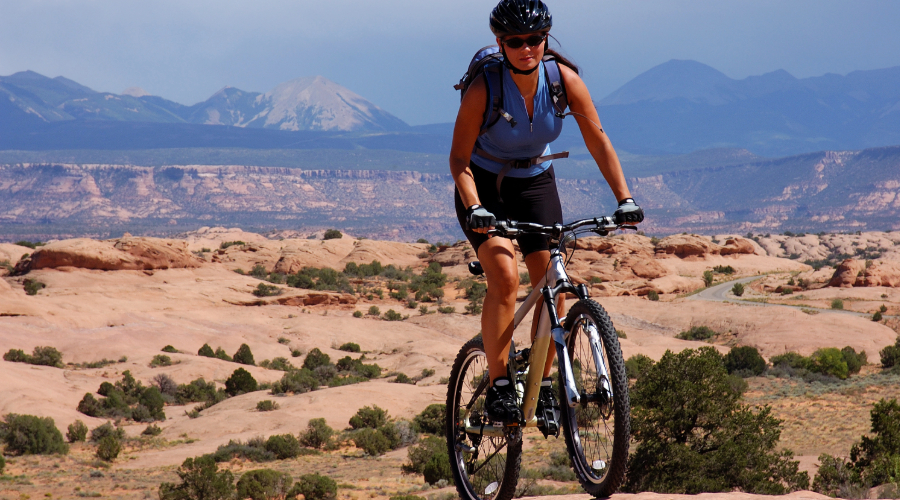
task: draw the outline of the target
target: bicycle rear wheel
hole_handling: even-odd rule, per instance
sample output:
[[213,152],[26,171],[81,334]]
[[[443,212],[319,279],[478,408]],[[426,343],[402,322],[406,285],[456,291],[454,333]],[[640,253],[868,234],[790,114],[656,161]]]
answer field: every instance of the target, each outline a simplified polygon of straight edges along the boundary
[[605,310],[593,300],[579,300],[568,312],[565,325],[568,336],[567,345],[571,359],[573,375],[581,400],[574,408],[567,405],[562,370],[560,374],[560,390],[563,430],[574,471],[585,491],[596,497],[608,496],[614,493],[624,480],[630,437],[630,407],[624,363],[615,330]]
[[453,363],[448,388],[446,430],[450,463],[456,487],[463,500],[509,500],[514,496],[518,478],[522,446],[521,433],[517,428],[511,431],[496,431],[485,414],[484,406],[489,380],[486,357],[481,337],[477,337],[465,343]]

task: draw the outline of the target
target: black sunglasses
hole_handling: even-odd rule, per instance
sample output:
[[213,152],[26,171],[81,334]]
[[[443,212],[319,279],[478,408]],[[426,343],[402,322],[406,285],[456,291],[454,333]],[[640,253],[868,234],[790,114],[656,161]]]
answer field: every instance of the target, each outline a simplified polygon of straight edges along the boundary
[[526,38],[512,37],[502,40],[503,44],[512,49],[518,49],[526,44],[531,47],[536,47],[545,41],[547,37],[546,33],[542,35],[534,34],[536,35],[531,35]]

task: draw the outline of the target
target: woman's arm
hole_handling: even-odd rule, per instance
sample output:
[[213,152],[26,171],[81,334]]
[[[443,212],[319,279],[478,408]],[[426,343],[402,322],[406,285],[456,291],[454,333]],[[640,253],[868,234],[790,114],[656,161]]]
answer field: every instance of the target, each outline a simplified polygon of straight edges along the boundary
[[449,161],[450,170],[464,206],[469,207],[476,204],[480,204],[472,172],[469,167],[472,152],[479,134],[487,102],[487,92],[483,78],[477,78],[472,83],[463,97],[455,124]]
[[573,115],[578,123],[585,143],[605,179],[611,188],[618,202],[631,197],[618,157],[608,137],[602,130],[600,120],[587,88],[583,81],[576,72],[564,65],[559,64],[561,77],[565,86],[568,99],[569,109],[584,116]]

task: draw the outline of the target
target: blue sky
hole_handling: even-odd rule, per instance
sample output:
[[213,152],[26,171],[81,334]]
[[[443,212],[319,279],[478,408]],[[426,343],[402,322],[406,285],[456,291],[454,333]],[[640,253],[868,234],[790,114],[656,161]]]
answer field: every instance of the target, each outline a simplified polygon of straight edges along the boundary
[[[226,84],[249,91],[267,92],[278,83],[303,76],[322,75],[350,89],[413,125],[453,121],[459,97],[453,88],[475,50],[492,42],[487,20],[494,0],[355,0],[261,0],[256,2],[221,0],[168,0],[154,1],[110,0],[0,0],[0,76],[29,69],[51,77],[62,75],[100,91],[118,92],[135,85],[152,93],[187,105],[202,101]],[[697,59],[737,79],[781,69],[800,77],[900,66],[900,2],[889,0],[647,0],[614,2],[599,0],[549,0],[555,35],[569,55],[585,69],[584,78],[597,101],[650,67],[672,59]]]

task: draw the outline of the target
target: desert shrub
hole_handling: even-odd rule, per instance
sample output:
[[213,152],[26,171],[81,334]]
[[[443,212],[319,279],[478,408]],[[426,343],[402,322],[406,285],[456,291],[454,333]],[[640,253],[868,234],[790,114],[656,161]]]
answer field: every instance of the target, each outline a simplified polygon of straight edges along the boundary
[[326,422],[324,418],[316,418],[309,421],[305,432],[300,435],[300,443],[306,447],[319,449],[328,447],[335,432]]
[[881,363],[883,368],[891,368],[900,364],[900,336],[898,336],[895,344],[884,348],[879,352]]
[[84,442],[87,436],[88,430],[87,426],[80,420],[76,420],[75,422],[69,425],[67,429],[66,438],[69,443],[80,442]]
[[714,273],[730,275],[735,273],[735,271],[733,267],[729,265],[727,266],[718,265],[713,268]]
[[341,372],[348,372],[352,375],[369,379],[380,376],[382,370],[380,366],[376,364],[366,364],[362,362],[362,359],[356,359],[346,356],[337,361],[336,368]]
[[120,440],[125,439],[125,431],[120,427],[113,426],[111,422],[106,422],[90,431],[90,441],[95,443],[101,441],[104,437],[112,436]]
[[831,305],[831,309],[836,310],[842,310],[844,309],[844,305],[843,300],[839,298],[836,298],[832,300]]
[[648,356],[641,354],[636,354],[627,359],[625,363],[626,374],[629,379],[637,379],[653,365],[653,360]]
[[265,500],[278,500],[285,499],[290,491],[293,482],[292,478],[289,474],[269,469],[250,470],[243,474],[236,484],[236,498],[240,499]]
[[220,247],[219,248],[224,250],[232,246],[242,246],[246,244],[245,242],[238,240],[234,240],[236,241],[229,241],[220,243]]
[[225,352],[221,347],[217,347],[214,353],[215,358],[230,362],[233,361],[232,357]]
[[110,435],[105,437],[100,440],[96,454],[98,458],[107,462],[110,462],[117,458],[122,448],[120,441],[114,436]]
[[161,373],[154,376],[151,380],[151,384],[158,389],[160,393],[166,396],[174,397],[177,393],[178,387],[177,383],[168,375],[164,373]]
[[167,345],[162,348],[162,352],[171,353],[178,353],[179,351],[171,345]]
[[319,380],[311,370],[305,368],[293,371],[285,373],[281,379],[272,386],[272,394],[280,394],[289,393],[300,394],[316,390],[319,386]]
[[148,411],[151,419],[156,420],[165,420],[165,415],[163,409],[165,402],[159,390],[154,385],[143,389],[139,398],[139,407],[145,407]]
[[647,298],[651,301],[659,301],[660,298],[658,293],[654,290],[650,290],[647,295]]
[[363,315],[362,311],[357,311],[359,310],[352,312],[352,316],[355,318],[362,318],[363,316]]
[[313,348],[307,355],[301,367],[310,370],[314,370],[321,366],[331,365],[330,357],[317,348]]
[[300,349],[291,349],[291,356],[294,357],[299,357],[303,355],[305,353]]
[[162,429],[155,424],[150,424],[142,431],[141,435],[146,436],[157,436],[162,433]]
[[215,353],[209,345],[210,344],[205,343],[198,351],[198,355],[201,356],[213,358],[216,357]]
[[741,283],[735,283],[732,288],[731,290],[734,295],[740,297],[742,296],[745,290],[745,285]]
[[846,379],[849,375],[849,371],[848,366],[844,359],[842,352],[836,348],[822,348],[814,352],[810,357],[810,361],[808,369],[813,372],[833,376],[841,380]]
[[225,392],[230,396],[234,396],[245,393],[256,391],[258,387],[257,381],[252,376],[249,372],[242,368],[237,368],[225,382]]
[[707,270],[703,272],[702,277],[706,287],[708,287],[712,285],[714,281],[714,275],[712,271],[708,270]]
[[620,338],[627,339],[627,334],[623,331],[625,330],[616,329],[615,331],[617,338]]
[[307,474],[300,477],[292,489],[289,495],[303,495],[306,500],[332,500],[337,498],[337,483],[329,477],[315,473],[313,474]]
[[359,409],[355,415],[348,421],[352,429],[373,428],[377,428],[386,424],[389,417],[387,411],[375,405],[372,407],[366,406]]
[[178,404],[184,404],[192,402],[210,402],[208,401],[218,402],[224,399],[224,393],[220,396],[217,395],[218,392],[214,382],[207,382],[202,378],[198,378],[188,384],[182,384],[177,387],[175,395],[175,399]]
[[333,229],[329,229],[324,232],[323,239],[324,240],[337,239],[341,239],[343,235],[342,234],[339,230]]
[[29,415],[23,415],[10,413],[4,416],[3,420],[0,424],[0,442],[6,444],[4,454],[11,455],[56,454],[67,454],[69,448],[63,439],[61,432],[56,428],[54,420],[49,417],[40,417]]
[[861,367],[868,364],[866,352],[861,350],[858,354],[851,346],[846,346],[841,351],[842,357],[848,368],[849,374],[856,374],[860,372]]
[[62,360],[63,354],[54,347],[46,346],[36,346],[33,350],[31,355],[27,355],[21,349],[10,349],[3,357],[4,360],[12,362],[20,362],[35,365],[47,366],[63,368]]
[[882,304],[879,308],[879,312],[886,313],[887,311],[888,310],[886,305]]
[[641,377],[636,381],[632,392],[632,432],[639,445],[628,461],[628,474],[623,490],[690,494],[739,490],[759,494],[779,494],[809,487],[808,473],[798,471],[798,462],[791,460],[793,454],[787,450],[777,451],[781,422],[772,416],[770,407],[764,407],[754,413],[751,408],[740,403],[740,393],[730,385],[722,356],[713,347],[704,347],[697,350],[688,349],[676,354],[669,351]]
[[354,433],[352,438],[357,448],[361,449],[370,456],[378,456],[383,454],[391,449],[391,444],[389,438],[378,429],[368,428],[361,428]]
[[818,458],[820,465],[812,483],[812,490],[818,493],[833,497],[843,496],[840,494],[853,484],[854,477],[851,465],[846,459],[832,456],[827,454],[821,454]]
[[416,381],[412,379],[404,373],[401,372],[397,374],[395,378],[392,382],[396,383],[400,383],[411,384],[415,385]]
[[256,409],[261,412],[274,411],[279,407],[276,403],[270,400],[262,400],[257,402]]
[[0,457],[0,475],[2,475],[3,474],[6,463],[5,459],[1,454]]
[[194,458],[189,458],[185,460],[176,472],[181,480],[180,484],[163,483],[159,486],[158,495],[160,500],[226,500],[232,497],[235,491],[233,474],[229,471],[219,471],[216,463],[210,455]]
[[891,482],[897,482],[900,471],[900,403],[895,399],[888,400],[882,399],[874,405],[871,414],[871,436],[862,436],[860,441],[852,446],[850,453],[850,459],[853,463],[853,468],[858,481],[866,485],[879,485]]
[[278,459],[283,459],[294,458],[300,455],[302,451],[302,447],[297,438],[290,434],[284,434],[280,435],[273,435],[268,438],[265,443],[265,449],[274,455]]
[[360,345],[352,342],[348,342],[341,345],[338,349],[342,351],[356,353],[360,353],[361,351]]
[[438,435],[442,434],[444,431],[446,415],[446,404],[436,404],[428,405],[422,412],[415,416],[413,421],[420,431],[427,433]]
[[284,371],[286,372],[297,369],[293,365],[287,358],[283,357],[275,357],[267,364],[266,368],[273,370]]
[[882,321],[883,317],[882,313],[880,311],[876,311],[873,315],[872,320],[873,321],[877,322]]
[[232,358],[233,361],[241,364],[254,366],[255,364],[254,358],[250,348],[247,344],[243,343],[239,348]]
[[281,295],[283,293],[283,289],[277,286],[264,283],[259,283],[256,288],[252,292],[252,294],[258,297],[265,297]]
[[766,362],[759,352],[757,348],[750,346],[733,347],[724,358],[724,365],[729,374],[737,374],[741,376],[757,376],[762,374],[766,368]]
[[[416,474],[424,474],[426,466],[431,463],[432,465],[429,471],[429,477],[433,479],[435,475],[440,475],[441,465],[445,459],[449,468],[449,458],[447,450],[447,446],[445,438],[438,436],[431,436],[424,439],[417,444],[408,448],[408,461],[401,466],[402,470],[407,473]],[[452,483],[452,475],[448,477],[441,477]]]
[[418,441],[418,432],[415,425],[408,420],[401,419],[399,420],[391,421],[376,430],[380,431],[388,440],[390,449],[396,449],[402,447],[408,446]]
[[403,316],[399,313],[393,310],[394,309],[390,309],[383,314],[383,319],[387,321],[399,321],[403,319]]
[[787,352],[783,354],[774,356],[770,360],[773,366],[788,366],[792,368],[799,368],[806,369],[809,365],[809,360],[806,358],[795,352]]
[[215,462],[227,462],[237,458],[244,459],[255,462],[267,462],[275,460],[276,457],[274,453],[266,449],[266,445],[267,441],[261,437],[250,438],[246,443],[238,441],[231,440],[225,445],[220,445],[215,452],[209,455]]
[[426,483],[433,485],[442,480],[449,482],[453,482],[453,477],[452,470],[450,466],[449,456],[446,454],[435,454],[430,457],[423,467],[423,477]]
[[255,264],[248,274],[253,277],[260,279],[264,279],[268,276],[268,272],[263,264]]
[[149,365],[152,368],[163,366],[169,366],[173,365],[173,360],[167,355],[163,355],[159,354],[154,356]]
[[23,285],[25,291],[27,295],[32,296],[36,295],[40,290],[46,287],[46,284],[32,279],[25,279]]
[[676,337],[683,340],[705,341],[710,339],[716,335],[716,332],[705,326],[692,326],[689,330],[679,333]]
[[450,314],[455,313],[455,307],[453,306],[442,306],[444,307],[439,306],[437,309],[438,312],[442,314]]
[[380,310],[377,306],[373,305],[371,305],[367,313],[368,315],[373,316],[379,316],[380,314]]

